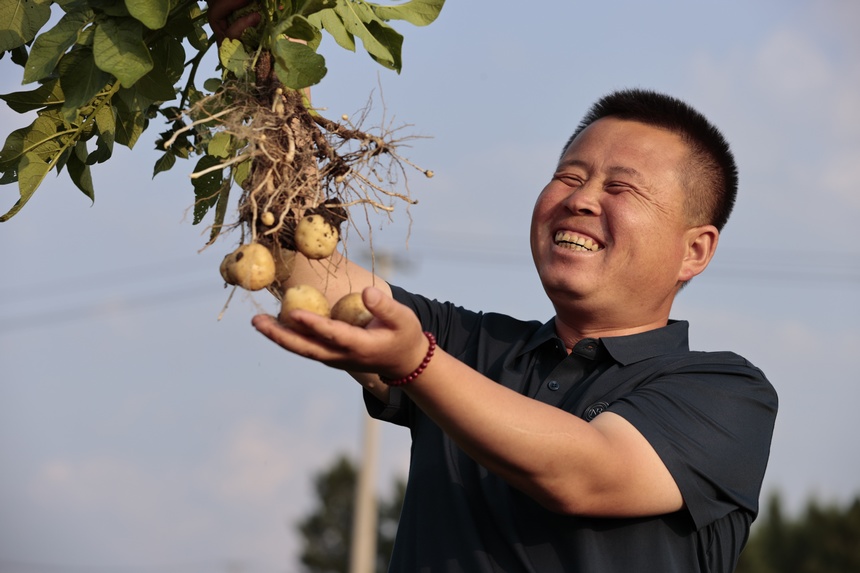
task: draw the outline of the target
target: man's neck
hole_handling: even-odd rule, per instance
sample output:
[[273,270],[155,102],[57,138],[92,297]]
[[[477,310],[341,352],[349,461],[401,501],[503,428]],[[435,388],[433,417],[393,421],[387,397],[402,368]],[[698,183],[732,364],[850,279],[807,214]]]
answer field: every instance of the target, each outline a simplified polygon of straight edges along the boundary
[[657,317],[638,317],[627,320],[609,320],[605,317],[601,320],[583,320],[582,316],[558,313],[555,318],[555,326],[557,335],[561,338],[569,352],[581,340],[588,338],[597,339],[601,338],[632,335],[657,329],[666,326],[669,320],[668,312]]

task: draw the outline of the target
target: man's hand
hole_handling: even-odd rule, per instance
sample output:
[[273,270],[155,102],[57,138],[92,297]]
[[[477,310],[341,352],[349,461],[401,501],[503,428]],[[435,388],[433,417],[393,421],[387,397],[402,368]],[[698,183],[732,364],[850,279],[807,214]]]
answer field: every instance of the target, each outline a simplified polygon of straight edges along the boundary
[[253,0],[207,0],[208,9],[207,14],[208,20],[216,39],[219,44],[226,38],[233,39],[239,39],[245,29],[256,26],[261,21],[261,13],[254,11],[245,14],[231,22],[231,17],[233,13],[249,5]]
[[393,378],[398,378],[407,375],[421,363],[429,344],[413,311],[372,286],[363,290],[363,303],[375,317],[364,329],[302,310],[291,311],[290,317],[295,323],[294,328],[287,328],[272,316],[260,315],[254,317],[252,323],[257,330],[288,351],[320,362],[332,367],[352,372],[369,372]]

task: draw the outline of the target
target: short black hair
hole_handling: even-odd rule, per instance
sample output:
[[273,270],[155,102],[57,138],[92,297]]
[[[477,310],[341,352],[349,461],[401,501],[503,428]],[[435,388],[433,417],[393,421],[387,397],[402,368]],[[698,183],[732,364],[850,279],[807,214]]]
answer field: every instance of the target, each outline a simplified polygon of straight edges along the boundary
[[565,145],[563,153],[584,129],[599,119],[611,117],[638,122],[668,130],[679,135],[691,148],[691,156],[683,176],[688,195],[686,203],[689,216],[697,224],[712,224],[720,231],[727,221],[735,203],[738,186],[738,173],[734,157],[728,143],[720,131],[703,115],[687,103],[674,97],[654,91],[641,89],[626,89],[609,93],[593,104]]

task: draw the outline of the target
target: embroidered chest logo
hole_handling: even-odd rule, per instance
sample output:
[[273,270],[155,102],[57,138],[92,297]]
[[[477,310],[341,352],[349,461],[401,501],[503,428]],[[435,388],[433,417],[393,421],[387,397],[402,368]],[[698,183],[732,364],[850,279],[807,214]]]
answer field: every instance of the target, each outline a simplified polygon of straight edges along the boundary
[[582,417],[587,421],[591,421],[601,413],[607,409],[609,404],[605,402],[601,401],[593,404],[586,409]]

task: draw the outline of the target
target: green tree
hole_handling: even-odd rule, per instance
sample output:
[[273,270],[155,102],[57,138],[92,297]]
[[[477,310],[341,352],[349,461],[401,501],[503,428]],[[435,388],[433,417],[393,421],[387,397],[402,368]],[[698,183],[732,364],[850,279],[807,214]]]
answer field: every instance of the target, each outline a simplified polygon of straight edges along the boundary
[[736,573],[854,573],[860,570],[860,496],[846,506],[823,505],[813,499],[809,501],[803,513],[794,520],[785,516],[779,495],[775,494],[770,499],[761,521],[754,526],[749,542],[740,557]]
[[[318,502],[312,513],[299,522],[297,526],[303,541],[300,559],[308,573],[347,573],[351,543],[357,470],[356,466],[345,456],[341,455],[328,467],[315,476],[314,483]],[[390,495],[379,500],[376,572],[383,573],[387,570],[405,491],[405,482],[398,478]]]

